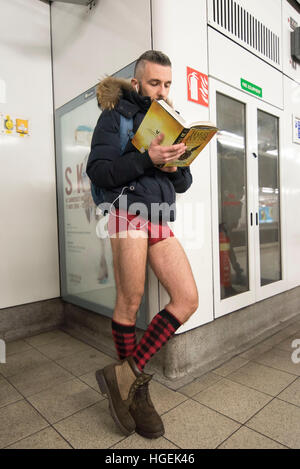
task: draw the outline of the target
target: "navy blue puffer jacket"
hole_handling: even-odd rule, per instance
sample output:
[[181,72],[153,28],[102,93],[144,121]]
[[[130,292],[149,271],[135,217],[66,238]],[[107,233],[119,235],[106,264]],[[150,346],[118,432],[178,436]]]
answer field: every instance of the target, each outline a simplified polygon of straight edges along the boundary
[[137,213],[150,220],[156,221],[157,208],[159,205],[159,219],[165,221],[174,221],[176,216],[175,204],[176,198],[176,192],[183,193],[189,188],[192,182],[192,176],[189,167],[177,169],[175,173],[164,172],[155,167],[147,151],[142,154],[129,141],[122,156],[121,156],[119,131],[120,125],[120,114],[133,119],[133,132],[135,133],[151,104],[150,98],[141,96],[133,90],[130,83],[122,79],[108,77],[98,84],[97,93],[99,107],[103,110],[96,125],[93,135],[90,154],[87,165],[87,173],[93,184],[105,189],[106,201],[113,204],[117,208],[125,208],[131,213]]

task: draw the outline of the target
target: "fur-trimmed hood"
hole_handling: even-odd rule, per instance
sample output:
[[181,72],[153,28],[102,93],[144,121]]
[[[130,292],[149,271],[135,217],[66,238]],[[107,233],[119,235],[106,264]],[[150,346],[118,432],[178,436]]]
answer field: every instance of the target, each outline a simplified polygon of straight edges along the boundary
[[[117,78],[109,76],[100,81],[97,87],[97,98],[99,107],[103,110],[110,110],[114,109],[117,104],[124,94],[132,93],[138,95],[132,86],[130,81],[123,78]],[[167,102],[171,107],[172,105],[171,101],[167,99]]]
[[103,110],[111,110],[115,108],[120,99],[123,95],[123,90],[135,92],[133,88],[130,81],[122,78],[107,77],[100,81],[97,87],[97,98],[99,107]]

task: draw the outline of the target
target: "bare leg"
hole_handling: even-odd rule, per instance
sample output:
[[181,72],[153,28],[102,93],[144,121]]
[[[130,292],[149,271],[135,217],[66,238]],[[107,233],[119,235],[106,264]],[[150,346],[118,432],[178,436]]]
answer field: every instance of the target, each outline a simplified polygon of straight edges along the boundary
[[167,310],[175,316],[180,322],[184,323],[198,308],[198,293],[196,285],[190,265],[184,250],[178,240],[174,237],[170,237],[149,247],[148,254],[150,264],[155,274],[159,280],[166,289],[171,299],[169,303],[165,306]]
[[145,237],[145,233],[136,231],[133,238],[128,234],[126,238],[119,237],[110,239],[112,248],[115,280],[117,292],[117,299],[113,315],[113,319],[118,322],[125,325],[131,325],[136,323],[136,316],[144,291],[144,285],[145,281],[148,241]]

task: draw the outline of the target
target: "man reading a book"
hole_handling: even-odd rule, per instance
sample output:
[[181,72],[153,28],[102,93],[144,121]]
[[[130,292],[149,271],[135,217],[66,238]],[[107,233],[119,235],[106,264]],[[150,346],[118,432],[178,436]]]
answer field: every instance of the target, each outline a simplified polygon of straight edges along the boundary
[[[148,384],[152,376],[144,372],[145,365],[189,318],[198,309],[198,292],[191,268],[185,252],[168,225],[168,221],[174,221],[176,214],[176,193],[186,192],[193,182],[189,167],[161,167],[166,163],[177,159],[185,153],[186,145],[163,146],[164,135],[155,135],[147,151],[139,153],[129,139],[122,153],[120,147],[122,138],[120,134],[121,119],[132,120],[132,132],[135,133],[154,99],[167,100],[172,80],[171,62],[163,52],[149,50],[137,60],[134,76],[130,82],[120,79],[108,77],[99,83],[97,91],[98,103],[102,111],[94,132],[87,168],[87,173],[93,184],[103,189],[108,210],[108,228],[112,248],[117,297],[112,320],[112,334],[120,361],[95,372],[101,391],[108,395],[111,414],[120,429],[127,435],[135,431],[146,438],[156,438],[164,434],[163,422],[154,407],[149,394]],[[155,316],[137,345],[135,329],[136,317],[144,291],[147,259],[155,274],[170,296],[170,302]]]

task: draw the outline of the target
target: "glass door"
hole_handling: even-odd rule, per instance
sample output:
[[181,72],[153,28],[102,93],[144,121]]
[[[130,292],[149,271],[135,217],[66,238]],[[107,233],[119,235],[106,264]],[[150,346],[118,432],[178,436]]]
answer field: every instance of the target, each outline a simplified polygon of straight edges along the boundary
[[281,169],[280,160],[281,154],[282,112],[270,105],[260,102],[255,107],[253,114],[253,121],[256,126],[257,150],[254,160],[255,171],[257,180],[256,190],[254,194],[256,210],[255,217],[256,281],[256,299],[260,300],[281,292],[286,289],[284,256],[285,236],[285,229],[283,203],[283,192],[281,188]]
[[214,291],[215,317],[218,317],[255,302],[255,283],[254,246],[253,216],[250,220],[250,215],[253,211],[253,187],[251,183],[251,176],[252,168],[250,154],[254,150],[253,143],[253,137],[249,124],[251,117],[249,104],[243,93],[236,90],[214,79],[210,79],[211,111],[211,120],[216,123],[219,130],[216,137],[211,144],[211,176],[212,198],[213,242],[214,276]]
[[249,278],[248,231],[247,208],[247,167],[246,136],[246,105],[217,91],[216,97],[217,117],[217,126],[220,130],[217,136],[218,191],[218,212],[219,242],[220,277],[220,292],[221,300],[249,291]]
[[280,181],[280,111],[243,92],[212,79],[210,79],[211,100],[216,100],[211,109],[211,120],[216,123],[219,131],[211,146],[212,202],[213,222],[213,241],[215,317],[221,316],[283,290],[282,251],[282,241]]
[[258,109],[257,114],[258,144],[258,169],[259,229],[260,269],[260,286],[267,285],[282,279],[281,258],[280,216],[280,197],[279,164],[279,118]]

